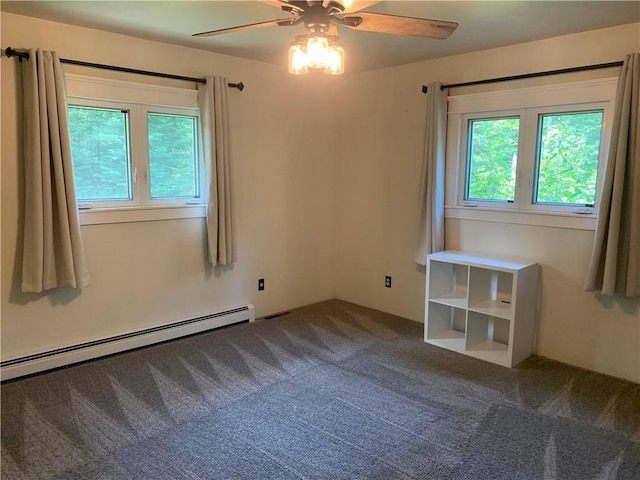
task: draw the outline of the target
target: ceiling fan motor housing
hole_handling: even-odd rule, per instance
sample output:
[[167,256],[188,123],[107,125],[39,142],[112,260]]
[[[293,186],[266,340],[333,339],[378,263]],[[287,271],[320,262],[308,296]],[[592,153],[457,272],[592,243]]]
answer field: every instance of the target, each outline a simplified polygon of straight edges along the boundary
[[324,7],[322,3],[310,5],[305,11],[304,16],[304,23],[310,33],[326,33],[328,30],[331,22],[332,16],[329,12],[329,9]]

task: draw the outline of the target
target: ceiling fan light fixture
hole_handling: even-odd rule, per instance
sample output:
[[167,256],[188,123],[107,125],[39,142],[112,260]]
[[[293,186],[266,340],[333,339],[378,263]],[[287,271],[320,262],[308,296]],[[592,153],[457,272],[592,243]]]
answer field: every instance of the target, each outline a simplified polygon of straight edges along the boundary
[[288,69],[290,74],[298,75],[302,75],[308,72],[306,48],[306,45],[298,41],[292,43],[289,49],[288,62]]
[[433,39],[447,39],[459,25],[455,22],[360,11],[380,1],[324,0],[262,0],[266,3],[273,5],[290,14],[291,18],[283,18],[197,33],[192,36],[205,37],[273,26],[292,27],[302,24],[307,28],[307,34],[298,36],[288,50],[288,70],[291,74],[300,75],[311,72],[339,75],[344,73],[345,63],[345,52],[336,33],[336,25],[357,30]]
[[296,41],[290,45],[288,59],[288,69],[289,73],[296,75],[306,74],[310,71],[322,72],[333,75],[338,75],[344,73],[345,54],[344,49],[335,36],[328,36],[323,33],[314,32],[308,35],[296,37]]
[[317,69],[324,69],[327,63],[329,55],[329,42],[326,36],[322,35],[313,35],[308,37],[306,48],[307,60],[308,68]]
[[329,51],[327,56],[327,60],[324,71],[329,74],[335,75],[339,75],[344,73],[345,58],[345,52],[343,47],[338,43],[329,46]]

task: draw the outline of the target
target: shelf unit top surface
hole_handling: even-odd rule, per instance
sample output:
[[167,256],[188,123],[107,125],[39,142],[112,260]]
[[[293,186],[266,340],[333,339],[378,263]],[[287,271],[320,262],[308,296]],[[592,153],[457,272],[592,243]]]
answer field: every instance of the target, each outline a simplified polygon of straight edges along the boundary
[[442,251],[427,256],[432,260],[448,262],[493,269],[502,269],[511,271],[516,270],[520,270],[537,264],[536,262],[524,259],[518,259],[470,252],[456,251]]

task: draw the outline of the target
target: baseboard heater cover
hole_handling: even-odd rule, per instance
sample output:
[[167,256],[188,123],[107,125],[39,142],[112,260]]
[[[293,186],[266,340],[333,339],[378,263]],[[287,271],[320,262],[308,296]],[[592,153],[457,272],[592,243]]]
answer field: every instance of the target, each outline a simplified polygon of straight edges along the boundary
[[0,380],[3,381],[104,356],[185,336],[228,325],[245,321],[253,322],[255,318],[255,310],[252,304],[216,313],[110,337],[47,351],[4,361],[0,363]]

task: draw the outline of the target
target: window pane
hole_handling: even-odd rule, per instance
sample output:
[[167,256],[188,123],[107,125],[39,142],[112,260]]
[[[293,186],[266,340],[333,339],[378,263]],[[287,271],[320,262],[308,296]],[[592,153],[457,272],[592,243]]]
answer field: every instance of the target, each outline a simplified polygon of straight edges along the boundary
[[593,205],[595,201],[603,111],[598,111],[540,115],[539,130],[536,192],[533,200],[538,203]]
[[152,198],[179,197],[189,197],[193,198],[199,196],[198,187],[197,136],[196,132],[197,122],[195,117],[155,114],[148,114],[149,163],[150,175],[150,190]]
[[91,108],[71,106],[68,109],[76,196],[78,200],[131,200],[129,147],[128,128],[128,113],[118,110]]
[[510,118],[478,119],[469,121],[466,191],[465,198],[475,200],[504,201],[513,201],[515,196],[516,169],[520,121],[518,117]]

